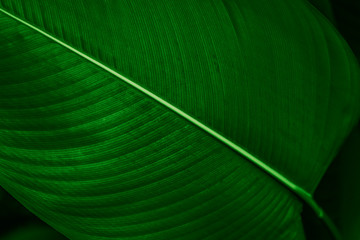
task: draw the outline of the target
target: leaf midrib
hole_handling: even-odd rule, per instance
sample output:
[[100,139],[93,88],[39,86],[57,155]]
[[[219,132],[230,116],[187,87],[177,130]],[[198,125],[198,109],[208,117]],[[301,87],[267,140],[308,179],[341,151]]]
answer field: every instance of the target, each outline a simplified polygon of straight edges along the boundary
[[114,70],[84,53],[71,46],[59,39],[51,35],[37,27],[8,12],[0,7],[0,12],[14,19],[64,47],[69,50],[94,64],[119,79],[166,107],[191,123],[204,131],[251,162],[263,171],[275,179],[288,189],[304,202],[310,206],[316,214],[325,224],[333,235],[336,240],[341,240],[342,238],[339,231],[331,219],[315,201],[311,193],[302,188],[280,173],[262,161],[257,157],[249,152],[244,148],[233,142],[196,119],[170,103],[150,91]]

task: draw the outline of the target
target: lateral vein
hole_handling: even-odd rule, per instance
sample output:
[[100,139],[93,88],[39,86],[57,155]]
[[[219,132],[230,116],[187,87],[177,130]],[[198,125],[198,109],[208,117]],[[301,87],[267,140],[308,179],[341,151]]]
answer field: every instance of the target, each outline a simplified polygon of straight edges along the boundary
[[35,26],[8,12],[0,7],[1,12],[52,40],[64,47],[89,61],[123,81],[161,104],[179,115],[198,127],[229,147],[233,150],[247,159],[279,182],[290,190],[304,202],[308,204],[320,219],[322,219],[332,233],[336,240],[341,240],[342,238],[338,229],[330,218],[316,202],[311,194],[301,187],[297,185],[280,173],[237,144],[228,139],[207,126],[178,108],[158,96],[136,83],[100,62],[80,51],[71,46],[59,39],[49,34]]

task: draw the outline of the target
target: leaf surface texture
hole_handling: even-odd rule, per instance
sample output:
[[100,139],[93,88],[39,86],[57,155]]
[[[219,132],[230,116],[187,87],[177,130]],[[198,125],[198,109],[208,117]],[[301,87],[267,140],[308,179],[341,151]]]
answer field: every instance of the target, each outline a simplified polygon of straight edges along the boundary
[[[0,178],[2,186],[39,217],[71,239],[304,239],[300,217],[301,205],[298,199],[278,182],[222,143],[162,105],[81,57],[1,13],[0,106]],[[311,5],[303,1],[162,1],[100,1],[90,4],[86,2],[0,0],[3,9],[36,26],[132,80],[195,118],[253,154],[294,183],[312,193],[350,129],[359,117],[360,90],[358,65],[345,42],[330,23]]]

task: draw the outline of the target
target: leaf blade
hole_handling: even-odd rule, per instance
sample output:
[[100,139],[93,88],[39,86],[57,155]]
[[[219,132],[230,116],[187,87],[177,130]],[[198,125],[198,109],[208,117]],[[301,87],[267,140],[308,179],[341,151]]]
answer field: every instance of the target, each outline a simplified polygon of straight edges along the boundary
[[[96,74],[99,69],[89,63],[78,63],[72,69],[72,76],[66,69],[58,68],[58,72],[54,74],[54,63],[40,60],[49,56],[35,54],[28,47],[29,42],[24,40],[11,47],[4,45],[3,50],[13,56],[20,51],[27,51],[27,56],[32,64],[43,66],[32,68],[45,72],[50,76],[26,79],[28,94],[35,98],[25,108],[1,109],[8,114],[2,116],[2,129],[6,128],[4,117],[12,117],[10,122],[13,129],[20,125],[20,130],[2,130],[2,134],[14,139],[21,137],[22,141],[13,141],[12,146],[2,140],[1,149],[1,182],[5,189],[18,199],[21,203],[42,219],[71,239],[107,239],[111,238],[132,239],[170,239],[227,238],[262,239],[267,233],[275,238],[279,235],[285,239],[303,239],[301,229],[300,211],[302,206],[291,194],[248,162],[239,160],[239,156],[179,117],[149,100],[145,100],[145,105],[134,107],[139,100],[139,93],[128,87],[124,91],[123,84],[113,79],[106,73]],[[79,91],[98,99],[105,95],[107,105],[113,105],[119,114],[115,116],[105,108],[106,104],[88,102],[88,106],[83,105],[84,101],[77,101],[80,96],[70,99],[71,105],[65,98],[61,103],[39,106],[41,95],[36,88],[45,79],[54,85],[43,89],[49,97],[58,97],[70,90]],[[103,91],[85,91],[92,86],[86,69],[91,69],[99,82],[107,82],[119,90],[116,98],[109,94],[109,88]],[[111,122],[117,122],[115,134],[104,140],[97,135],[98,129],[106,131]],[[76,146],[72,140],[84,135],[89,139],[97,138],[96,143],[81,141],[89,144]],[[22,113],[30,110],[45,113],[25,122]],[[20,86],[15,83],[7,86],[8,97],[12,91],[18,100],[22,100],[17,91]],[[39,37],[36,41],[38,46],[46,47],[50,40]],[[56,55],[65,50],[60,46],[51,45],[58,50],[50,51]],[[75,117],[81,118],[93,125],[79,124]],[[25,80],[26,71],[18,71],[18,78]],[[127,112],[121,111],[124,99],[129,107]],[[1,75],[1,79],[15,73],[10,70]],[[61,107],[65,113],[53,115],[55,110]],[[57,84],[56,79],[74,84],[63,83],[55,90]],[[23,28],[20,32],[26,36],[30,30]],[[109,84],[98,84],[96,88],[103,89]],[[68,53],[65,58],[56,61],[71,61]],[[1,66],[6,65],[7,58],[1,58]],[[67,120],[67,124],[59,129],[58,124]],[[135,117],[141,112],[142,123]],[[38,148],[46,143],[46,138],[49,142],[46,148]],[[101,115],[95,121],[90,115]],[[256,229],[265,229],[259,236]],[[126,116],[133,117],[120,124]],[[88,113],[80,112],[77,108],[85,109]],[[144,128],[145,132],[130,130]],[[156,129],[150,119],[156,120]],[[247,215],[254,217],[249,223]],[[77,63],[78,56],[72,56]],[[61,62],[55,66],[65,66]],[[158,114],[148,114],[151,110]],[[58,123],[53,123],[53,119],[58,119]],[[158,120],[157,115],[165,116]],[[58,144],[65,146],[59,149]],[[18,32],[17,26],[13,31]],[[165,111],[165,115],[158,112]]]

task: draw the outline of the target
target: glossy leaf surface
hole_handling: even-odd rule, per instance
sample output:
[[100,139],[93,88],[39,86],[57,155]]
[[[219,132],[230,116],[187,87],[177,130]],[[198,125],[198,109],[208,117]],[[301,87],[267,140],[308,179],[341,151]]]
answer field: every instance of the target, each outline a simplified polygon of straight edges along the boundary
[[[301,203],[290,191],[233,150],[172,111],[85,59],[6,15],[0,14],[0,49],[0,87],[1,169],[0,180],[3,187],[34,213],[71,239],[304,239],[300,217]],[[0,0],[2,8],[122,74],[245,149],[297,185],[309,192],[313,192],[344,139],[359,116],[359,68],[348,47],[334,28],[314,7],[303,1],[135,1],[98,1],[92,5],[85,2]]]

